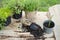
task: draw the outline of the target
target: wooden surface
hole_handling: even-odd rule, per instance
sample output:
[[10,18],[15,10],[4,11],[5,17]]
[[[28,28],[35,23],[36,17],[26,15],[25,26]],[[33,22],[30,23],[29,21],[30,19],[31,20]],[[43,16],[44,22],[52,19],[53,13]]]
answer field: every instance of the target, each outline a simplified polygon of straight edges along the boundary
[[31,34],[29,33],[31,32],[21,32],[21,29],[18,28],[20,24],[20,20],[18,20],[12,19],[12,21],[10,25],[6,27],[5,28],[5,29],[0,31],[0,40],[56,40],[56,38],[54,32],[50,34],[45,34],[38,39],[34,38],[35,37]]
[[[29,40],[27,39],[31,40],[35,40],[37,38],[33,38],[35,37],[29,33],[31,32],[25,32],[19,33],[21,32],[15,32],[11,30],[3,30],[5,31],[1,31],[0,34],[0,40],[13,40],[11,39],[16,40],[21,40],[19,39],[24,40]],[[48,40],[46,39],[52,40],[56,40],[56,38],[54,32],[51,34],[46,34],[42,36],[39,38],[37,39],[41,40],[39,39],[44,40]]]

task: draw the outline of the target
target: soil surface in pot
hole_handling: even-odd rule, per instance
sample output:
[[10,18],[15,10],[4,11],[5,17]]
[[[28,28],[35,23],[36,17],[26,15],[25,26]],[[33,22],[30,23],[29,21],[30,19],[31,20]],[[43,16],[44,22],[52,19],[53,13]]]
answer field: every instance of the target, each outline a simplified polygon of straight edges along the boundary
[[53,28],[55,25],[56,24],[52,21],[48,20],[43,23],[44,27]]
[[14,19],[18,19],[22,17],[22,12],[19,14],[14,13],[13,17]]

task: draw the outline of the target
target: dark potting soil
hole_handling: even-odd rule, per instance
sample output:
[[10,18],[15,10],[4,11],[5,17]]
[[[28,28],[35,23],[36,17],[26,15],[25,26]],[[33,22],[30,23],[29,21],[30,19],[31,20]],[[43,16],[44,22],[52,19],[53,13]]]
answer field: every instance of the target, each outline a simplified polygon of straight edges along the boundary
[[[53,28],[55,25],[56,24],[52,21],[48,20],[44,22],[43,25],[44,27]],[[50,21],[50,26],[49,24]]]

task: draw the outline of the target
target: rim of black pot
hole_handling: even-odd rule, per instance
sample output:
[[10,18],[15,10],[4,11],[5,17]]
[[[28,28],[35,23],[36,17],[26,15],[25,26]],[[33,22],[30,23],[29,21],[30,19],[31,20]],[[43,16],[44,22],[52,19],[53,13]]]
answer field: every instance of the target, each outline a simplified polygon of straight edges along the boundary
[[10,16],[6,18],[6,22],[5,20],[1,21],[1,18],[0,20],[0,24],[2,21],[2,25],[4,26],[8,26],[11,22],[11,16]]
[[[48,28],[52,28],[56,25],[55,24],[52,20],[46,20],[43,24],[43,26]],[[50,21],[50,25],[49,27],[49,23]]]
[[22,17],[22,12],[21,10],[20,14],[18,14],[14,13],[13,16],[14,19],[18,19]]
[[[9,16],[5,22],[3,23],[5,23],[4,26],[7,26],[11,23],[11,16]],[[5,24],[6,24],[7,25],[5,25]]]
[[[38,30],[43,28],[41,28],[41,26],[35,23],[31,23],[30,27],[31,27],[32,25],[35,25],[37,29],[34,30],[34,29],[32,29],[33,31]],[[30,28],[31,29],[31,28]]]

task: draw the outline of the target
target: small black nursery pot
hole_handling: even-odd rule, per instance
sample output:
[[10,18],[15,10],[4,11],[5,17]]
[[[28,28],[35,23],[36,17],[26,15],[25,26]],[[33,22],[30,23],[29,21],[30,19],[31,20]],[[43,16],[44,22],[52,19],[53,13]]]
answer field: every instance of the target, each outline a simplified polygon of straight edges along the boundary
[[11,22],[11,17],[8,17],[4,23],[4,26],[8,26]]
[[30,31],[32,35],[33,33],[34,37],[39,37],[43,35],[43,31],[41,27],[37,24],[36,23],[32,23],[30,26]]
[[44,32],[49,34],[53,32],[53,28],[55,25],[55,23],[53,21],[49,20],[45,21],[43,24],[43,28]]
[[14,19],[18,19],[22,17],[22,12],[21,10],[20,14],[14,13],[13,16]]

